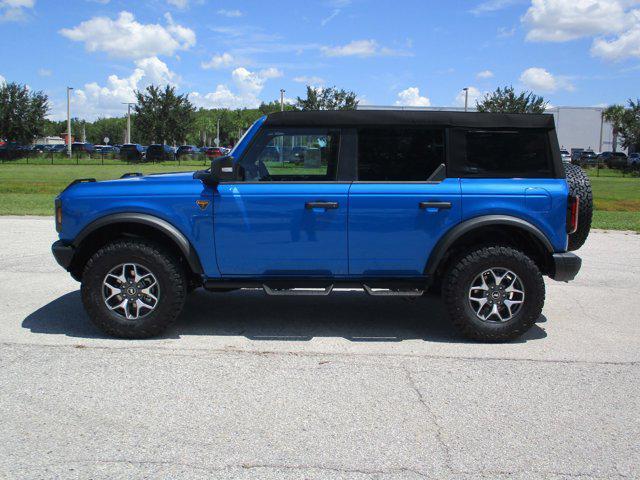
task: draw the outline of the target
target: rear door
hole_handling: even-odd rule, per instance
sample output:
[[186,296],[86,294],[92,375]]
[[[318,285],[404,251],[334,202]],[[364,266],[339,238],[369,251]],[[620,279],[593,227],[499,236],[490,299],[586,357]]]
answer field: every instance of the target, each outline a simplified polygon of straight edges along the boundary
[[[422,276],[431,251],[443,234],[461,220],[460,179],[434,175],[435,171],[446,162],[446,133],[444,128],[387,127],[383,128],[365,128],[358,131],[357,163],[358,179],[351,187],[349,195],[349,270],[352,275],[373,276]],[[439,173],[445,174],[442,166]]]
[[219,184],[214,200],[214,228],[218,266],[223,275],[278,276],[302,275],[323,277],[344,275],[348,273],[347,243],[348,181],[342,182],[337,180],[340,133],[325,129],[296,129],[266,129],[259,132],[254,142],[239,162],[243,181]]

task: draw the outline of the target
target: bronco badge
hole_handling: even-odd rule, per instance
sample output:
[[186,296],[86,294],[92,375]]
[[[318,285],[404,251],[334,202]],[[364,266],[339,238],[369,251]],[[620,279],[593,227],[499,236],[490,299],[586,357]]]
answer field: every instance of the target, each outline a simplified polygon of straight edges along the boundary
[[209,201],[203,200],[196,200],[196,204],[200,207],[201,210],[205,210],[207,207],[209,203]]

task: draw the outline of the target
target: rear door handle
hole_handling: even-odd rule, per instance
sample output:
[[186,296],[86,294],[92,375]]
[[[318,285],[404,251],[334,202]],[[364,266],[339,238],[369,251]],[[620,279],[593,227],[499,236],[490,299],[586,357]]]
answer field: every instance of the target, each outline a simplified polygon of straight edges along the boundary
[[451,202],[432,201],[429,201],[425,202],[419,202],[419,208],[422,209],[427,209],[431,208],[438,209],[449,209],[453,208]]
[[338,202],[337,202],[336,202],[314,201],[316,202],[306,202],[305,204],[305,208],[308,209],[321,208],[326,210],[329,209],[337,209],[339,206]]

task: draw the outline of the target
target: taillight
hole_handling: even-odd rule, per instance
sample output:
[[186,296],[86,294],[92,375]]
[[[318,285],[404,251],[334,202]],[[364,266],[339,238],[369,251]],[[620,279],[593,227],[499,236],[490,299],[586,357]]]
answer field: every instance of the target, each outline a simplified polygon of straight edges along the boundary
[[578,196],[574,196],[570,195],[568,198],[567,213],[567,233],[572,234],[576,232],[578,227],[579,198]]

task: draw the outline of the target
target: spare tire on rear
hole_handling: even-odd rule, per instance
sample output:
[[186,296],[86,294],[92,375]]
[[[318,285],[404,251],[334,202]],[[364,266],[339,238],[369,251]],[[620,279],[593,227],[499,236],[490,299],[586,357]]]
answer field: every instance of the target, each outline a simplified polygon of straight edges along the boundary
[[569,235],[568,244],[568,250],[572,251],[580,248],[585,243],[591,227],[593,211],[593,197],[591,184],[588,176],[580,166],[567,163],[564,163],[567,181],[570,195],[579,197],[578,225],[575,233]]

